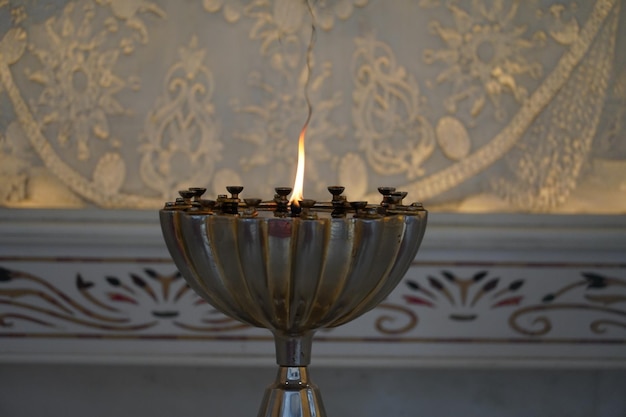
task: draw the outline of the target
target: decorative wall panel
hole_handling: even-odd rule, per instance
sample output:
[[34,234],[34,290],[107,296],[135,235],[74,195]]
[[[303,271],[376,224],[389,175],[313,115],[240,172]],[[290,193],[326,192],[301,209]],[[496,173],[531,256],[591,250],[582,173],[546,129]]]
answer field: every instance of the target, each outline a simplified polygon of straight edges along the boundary
[[314,111],[308,131],[305,195],[320,199],[327,185],[342,183],[350,199],[375,199],[376,186],[391,184],[406,190],[433,209],[463,212],[623,213],[626,208],[626,150],[625,141],[626,93],[624,8],[622,0],[567,1],[471,0],[326,0],[190,0],[178,1],[76,0],[0,1],[0,205],[7,207],[51,207],[156,208],[186,186],[204,186],[218,195],[226,184],[243,183],[247,196],[267,196],[275,186],[291,185],[295,170],[297,138],[307,116],[307,96]]
[[[475,365],[480,364],[607,367],[626,366],[626,223],[611,217],[575,217],[533,216],[522,219],[508,215],[462,216],[434,214],[420,252],[400,285],[380,306],[353,322],[335,329],[318,331],[313,363],[425,365]],[[70,211],[34,216],[28,213],[17,216],[18,221],[2,224],[0,263],[0,361],[84,361],[178,363],[273,363],[274,345],[268,330],[249,327],[221,315],[197,296],[183,281],[164,248],[157,219],[140,213],[126,213],[132,220],[99,210],[75,219]]]

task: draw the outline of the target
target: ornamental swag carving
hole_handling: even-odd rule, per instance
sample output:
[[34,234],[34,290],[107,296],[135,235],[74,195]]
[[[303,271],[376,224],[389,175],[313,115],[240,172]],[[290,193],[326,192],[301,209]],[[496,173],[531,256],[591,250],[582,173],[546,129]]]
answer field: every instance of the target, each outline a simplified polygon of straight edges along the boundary
[[[341,183],[354,193],[350,198],[376,199],[375,186],[388,183],[398,185],[432,207],[456,211],[500,211],[621,213],[626,209],[626,147],[625,136],[626,90],[622,23],[625,11],[621,0],[581,2],[420,0],[390,4],[381,0],[321,0],[309,2],[288,0],[209,0],[176,2],[136,0],[91,0],[16,2],[2,0],[0,6],[0,203],[4,207],[59,207],[156,208],[179,189],[194,184],[222,193],[224,184],[244,183],[247,191],[260,193],[291,182],[295,168],[297,135],[307,115],[305,86],[313,104],[313,115],[307,135],[307,167],[305,192],[314,198],[328,184]],[[313,25],[318,36],[311,56],[312,72],[307,84],[306,52]],[[601,206],[591,204],[599,199],[607,201]]]

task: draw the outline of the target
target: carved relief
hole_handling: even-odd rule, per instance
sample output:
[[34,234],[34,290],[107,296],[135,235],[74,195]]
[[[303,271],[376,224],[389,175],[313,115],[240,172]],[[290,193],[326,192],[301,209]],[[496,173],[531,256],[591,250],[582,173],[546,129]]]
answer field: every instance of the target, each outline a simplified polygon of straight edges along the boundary
[[364,7],[368,4],[369,0],[317,0],[313,5],[317,22],[322,29],[328,31],[332,29],[335,24],[335,18],[342,20],[346,20],[350,18],[354,12],[355,7]]
[[449,116],[445,116],[438,120],[436,127],[436,136],[439,147],[446,157],[455,161],[461,160],[469,155],[471,148],[471,139],[467,130],[462,122],[457,118]]
[[[316,46],[310,92],[314,108],[307,144],[311,162],[305,177],[314,193],[339,180],[358,198],[377,199],[375,187],[389,182],[431,205],[432,199],[449,209],[477,207],[487,211],[577,212],[597,210],[583,202],[590,184],[602,181],[593,198],[610,195],[612,204],[602,212],[622,212],[626,200],[616,198],[623,186],[619,178],[626,155],[623,143],[623,52],[616,47],[617,25],[624,14],[619,0],[596,0],[592,2],[455,1],[417,0],[387,7],[387,15],[378,14],[377,4],[362,0],[291,1],[287,0],[202,0],[179,7],[151,0],[74,0],[34,13],[34,4],[0,1],[0,160],[12,161],[2,166],[1,206],[78,206],[89,204],[110,208],[157,208],[181,186],[192,185],[219,188],[231,178],[260,191],[291,182],[299,129],[306,117],[304,105],[305,57],[313,23],[321,42]],[[176,61],[198,61],[196,56],[181,57],[178,49],[196,35],[195,51],[205,54],[201,66],[209,71],[216,89],[196,95],[162,87]],[[385,30],[372,36],[370,27],[384,26],[402,16],[413,23],[400,33]],[[210,82],[179,77],[191,88],[194,82],[206,86]],[[23,139],[18,147],[9,127]],[[232,54],[232,39],[241,40]],[[343,65],[350,54],[353,65]]]
[[[154,207],[156,202],[144,197],[118,193],[111,194],[101,192],[98,188],[104,173],[101,169],[94,173],[95,164],[87,168],[92,175],[86,175],[75,166],[91,159],[93,148],[98,146],[96,142],[104,142],[112,148],[120,147],[122,142],[112,136],[109,118],[116,115],[126,115],[127,110],[117,99],[116,94],[126,87],[137,88],[132,76],[124,80],[117,76],[113,69],[119,55],[117,50],[107,47],[107,37],[112,33],[110,29],[101,29],[93,23],[96,18],[96,9],[93,3],[85,0],[80,2],[70,2],[62,10],[61,15],[48,18],[34,29],[35,34],[32,38],[22,28],[10,28],[3,39],[11,41],[6,60],[0,59],[0,79],[19,122],[32,147],[49,172],[55,176],[62,185],[58,187],[40,187],[45,193],[29,200],[39,202],[43,207],[60,206],[75,206],[76,194],[103,207]],[[41,66],[34,70],[29,64],[24,67],[26,78],[35,85],[40,85],[42,89],[37,100],[33,99],[30,106],[25,101],[10,68],[24,55],[27,39],[31,40],[28,49],[31,56],[38,60]],[[64,160],[63,147],[71,147],[75,156]],[[48,194],[53,190],[59,190],[50,200]],[[51,51],[47,50],[50,45],[59,48]],[[119,160],[115,163],[119,168],[124,161]],[[88,179],[95,174],[96,180]],[[120,171],[110,175],[119,176]],[[51,178],[48,173],[44,178]]]
[[581,171],[589,157],[605,100],[611,75],[617,25],[617,19],[615,15],[609,17],[607,22],[590,48],[587,56],[533,124],[523,141],[506,156],[512,174],[492,180],[492,186],[496,192],[519,207],[534,211],[548,211],[564,203],[575,188]]
[[362,200],[367,193],[368,185],[368,172],[366,163],[357,153],[348,153],[343,156],[339,164],[338,171],[338,177],[339,183],[344,185],[349,194],[348,198],[353,201]]
[[352,58],[353,76],[355,86],[353,96],[354,103],[353,112],[353,121],[355,128],[355,136],[359,143],[359,148],[364,151],[371,168],[380,174],[386,175],[405,174],[408,179],[413,179],[424,174],[422,164],[432,153],[435,148],[434,132],[430,123],[423,115],[424,101],[416,81],[403,66],[398,65],[390,46],[371,37],[356,38],[356,49]]
[[[259,178],[250,178],[254,189],[264,189],[263,184],[279,184],[291,181],[295,172],[297,149],[297,136],[306,118],[306,101],[304,93],[304,87],[306,83],[305,69],[297,75],[286,71],[283,81],[294,87],[286,90],[293,93],[284,94],[283,89],[263,81],[260,74],[252,73],[250,77],[250,86],[262,92],[262,102],[258,104],[243,105],[235,102],[234,111],[242,115],[256,120],[249,130],[236,131],[233,137],[248,144],[253,153],[243,152],[239,164],[245,172],[260,168],[265,170],[267,177],[262,178],[263,183],[258,183]],[[326,62],[321,73],[311,80],[309,93],[314,107],[314,113],[306,133],[307,137],[314,139],[304,143],[307,150],[307,162],[305,170],[305,183],[313,186],[316,191],[322,191],[329,183],[335,181],[322,166],[337,167],[338,158],[328,150],[327,143],[342,137],[346,128],[330,121],[330,115],[341,103],[341,96],[338,92],[329,97],[324,95],[323,85],[332,75],[332,66]]]
[[241,0],[203,0],[203,6],[205,10],[211,13],[215,13],[221,10],[226,21],[230,23],[236,23],[241,17],[244,11],[244,6]]
[[223,146],[219,140],[219,127],[214,115],[214,106],[212,102],[214,87],[213,75],[210,70],[204,63],[206,51],[198,46],[198,39],[194,35],[188,47],[180,47],[179,52],[180,61],[174,64],[167,73],[163,87],[163,94],[156,102],[153,109],[146,118],[144,136],[139,151],[142,155],[140,170],[141,177],[145,184],[156,191],[164,198],[172,197],[179,190],[194,186],[206,186],[215,169],[215,164],[221,157],[220,152]]
[[311,7],[318,25],[324,30],[328,31],[332,29],[335,23],[335,18],[346,20],[352,16],[355,7],[365,7],[369,0],[322,0],[316,1],[304,0],[300,2],[292,2],[285,0],[277,0],[273,2],[269,0],[203,0],[203,6],[205,10],[211,13],[221,12],[228,23],[237,23],[244,14],[257,20],[255,27],[250,33],[251,39],[255,39],[260,28],[265,25],[275,26],[278,30],[278,35],[267,33],[261,35],[262,38],[273,41],[279,37],[291,33],[295,33],[301,26],[307,7]]
[[146,45],[149,41],[148,28],[140,16],[148,12],[160,18],[166,18],[166,13],[156,3],[145,0],[96,0],[97,3],[103,5],[109,5],[115,17],[115,18],[110,17],[106,19],[105,24],[111,31],[118,31],[116,19],[123,22],[132,31],[130,36],[125,36],[120,40],[119,45],[120,49],[126,54],[131,54],[135,49],[135,42]]
[[572,44],[579,35],[580,27],[578,21],[575,16],[571,16],[569,12],[575,12],[577,8],[576,2],[568,5],[558,3],[549,7],[549,14],[552,20],[548,33],[556,41],[561,44],[566,45]]
[[27,199],[27,183],[30,173],[31,162],[34,156],[28,146],[22,142],[19,132],[19,126],[14,122],[7,130],[5,135],[0,135],[0,203],[7,205]]
[[118,50],[105,48],[106,31],[96,32],[93,23],[95,15],[94,6],[89,3],[72,3],[67,4],[60,18],[49,18],[45,24],[45,37],[49,43],[45,45],[31,44],[29,48],[31,53],[38,58],[42,68],[36,70],[28,69],[27,75],[29,80],[40,84],[44,87],[38,98],[31,103],[42,130],[48,136],[53,136],[58,144],[65,147],[70,146],[75,149],[75,155],[80,160],[88,160],[91,156],[90,140],[108,140],[111,136],[109,116],[125,114],[125,109],[115,96],[128,85],[114,70],[119,54]]
[[501,102],[501,95],[509,94],[519,103],[523,103],[528,96],[528,91],[518,79],[522,76],[528,76],[534,79],[539,79],[543,71],[542,64],[526,57],[527,50],[540,47],[545,41],[545,33],[539,31],[529,36],[527,26],[514,22],[521,2],[516,0],[505,5],[503,1],[495,2],[490,8],[487,2],[480,0],[474,0],[469,10],[453,3],[446,5],[454,19],[454,27],[446,26],[436,19],[430,22],[430,31],[444,41],[446,48],[436,49],[424,49],[424,59],[427,64],[443,63],[448,66],[436,77],[436,84],[447,83],[452,84],[452,94],[444,99],[444,106],[449,113],[456,114],[462,101],[468,103],[470,116],[477,117],[489,102],[493,108],[496,119],[503,121],[507,114]]
[[[580,77],[584,77],[598,67],[607,70],[604,52],[611,49],[615,39],[614,25],[616,2],[609,0],[598,0],[595,5],[579,37],[561,57],[553,70],[524,102],[517,112],[503,129],[487,143],[460,161],[421,180],[402,186],[406,190],[424,200],[437,196],[460,185],[469,179],[479,174],[506,155],[518,143],[531,127],[537,126],[536,120],[545,107],[553,103],[568,103],[561,94],[570,94],[576,97],[574,105],[583,101],[588,96],[580,91],[584,86],[579,86]],[[523,203],[523,209],[543,210],[554,208],[563,198],[551,198],[554,194],[568,196],[560,191],[568,191],[575,180],[565,175],[562,180],[569,183],[550,185],[545,189],[550,190],[546,199],[544,193],[534,197],[531,192],[521,196],[509,187],[511,184],[497,188],[500,192],[514,194],[520,198],[508,198],[513,204]],[[593,88],[595,97],[603,97],[606,91],[606,74],[597,74],[597,79]],[[601,110],[592,104],[581,109],[582,115],[586,120],[595,121]],[[544,169],[558,170],[560,166],[559,162],[551,163],[555,154],[544,154]],[[577,175],[580,161],[586,158],[584,147],[581,154],[571,165],[570,174]],[[593,124],[585,126],[583,143],[588,143],[588,138],[594,134],[597,125]],[[602,34],[598,43],[602,45],[593,57],[587,55],[600,32]],[[535,179],[545,178],[544,171],[537,169]],[[585,71],[576,67],[582,62],[589,66]],[[565,88],[566,93],[561,90],[565,85],[572,86],[571,90]],[[525,204],[524,198],[530,198],[530,204]],[[497,184],[501,180],[496,176],[493,181]],[[561,115],[568,118],[568,112],[564,111]],[[538,141],[544,137],[535,133]],[[600,59],[599,63],[594,59]]]

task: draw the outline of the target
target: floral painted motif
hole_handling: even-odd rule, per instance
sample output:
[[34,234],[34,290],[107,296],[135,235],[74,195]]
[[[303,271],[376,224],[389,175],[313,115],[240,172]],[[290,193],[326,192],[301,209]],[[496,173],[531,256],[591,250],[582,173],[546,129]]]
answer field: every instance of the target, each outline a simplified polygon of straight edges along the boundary
[[612,334],[622,334],[626,329],[626,280],[617,277],[595,272],[581,272],[582,278],[564,286],[553,292],[546,294],[542,299],[540,304],[534,304],[518,310],[509,318],[509,324],[515,331],[528,336],[542,336],[551,332],[555,327],[552,316],[562,312],[575,311],[584,311],[591,321],[589,325],[591,332],[597,335]]
[[[572,328],[577,328],[581,333],[590,332],[592,336],[612,337],[623,335],[626,328],[626,280],[603,272],[582,271],[556,280],[561,285],[546,293],[545,288],[550,287],[550,279],[541,282],[527,279],[506,279],[486,271],[479,271],[465,276],[449,270],[441,270],[439,276],[435,274],[406,279],[405,283],[410,292],[402,294],[402,300],[421,317],[437,318],[431,311],[446,313],[447,319],[453,322],[473,322],[480,319],[491,320],[487,317],[502,319],[515,334],[530,337],[550,336],[557,337],[571,334]],[[400,312],[402,306],[392,305]],[[551,277],[552,273],[546,273],[545,278]],[[578,318],[572,321],[574,314]]]
[[479,311],[476,306],[483,304],[489,309],[516,306],[520,304],[525,297],[517,292],[523,287],[525,280],[519,279],[502,284],[500,277],[489,277],[489,271],[480,271],[467,278],[459,276],[452,272],[444,270],[441,274],[443,279],[431,275],[422,280],[408,279],[405,284],[414,292],[403,296],[404,300],[411,305],[433,308],[440,306],[442,302],[451,311],[449,318],[456,321],[472,321],[478,318]]
[[91,280],[77,272],[73,291],[60,289],[42,278],[26,272],[0,267],[0,328],[19,328],[28,323],[40,329],[62,328],[66,324],[72,324],[84,329],[128,333],[154,328],[171,323],[179,329],[192,332],[219,332],[243,329],[249,327],[225,317],[209,306],[190,289],[178,273],[164,274],[148,267],[139,272],[130,272],[127,277],[106,276],[104,280]]

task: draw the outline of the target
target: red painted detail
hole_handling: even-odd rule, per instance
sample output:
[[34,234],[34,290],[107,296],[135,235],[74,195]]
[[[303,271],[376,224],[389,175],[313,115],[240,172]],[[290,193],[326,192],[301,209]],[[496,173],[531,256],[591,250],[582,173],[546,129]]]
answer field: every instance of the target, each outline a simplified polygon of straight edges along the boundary
[[519,305],[523,298],[523,296],[517,296],[515,297],[510,297],[502,300],[492,305],[491,308],[495,308],[507,306],[515,306]]
[[403,298],[410,304],[420,305],[429,307],[433,308],[436,306],[429,301],[420,297],[408,295],[404,295]]
[[109,293],[107,294],[110,300],[118,302],[123,302],[135,304],[139,304],[136,300],[125,295],[120,293]]

